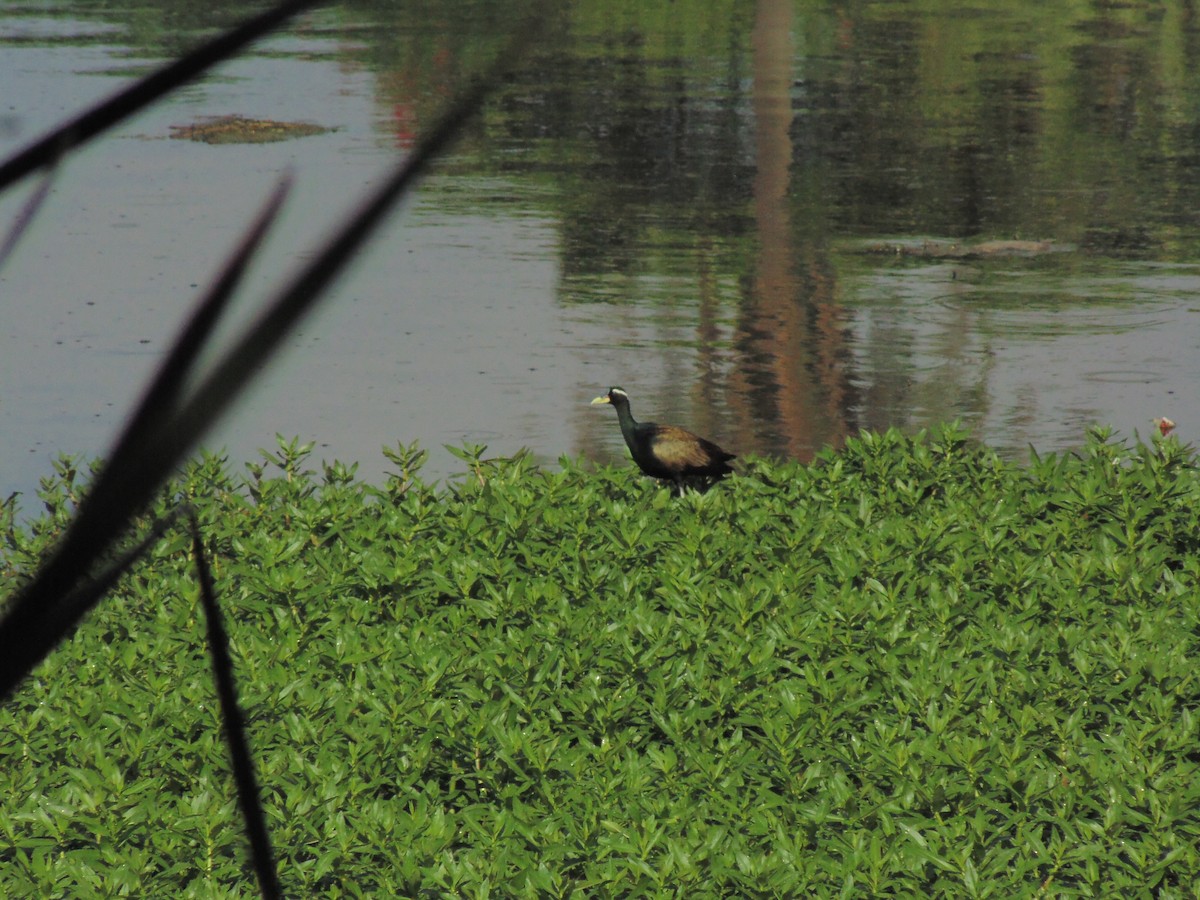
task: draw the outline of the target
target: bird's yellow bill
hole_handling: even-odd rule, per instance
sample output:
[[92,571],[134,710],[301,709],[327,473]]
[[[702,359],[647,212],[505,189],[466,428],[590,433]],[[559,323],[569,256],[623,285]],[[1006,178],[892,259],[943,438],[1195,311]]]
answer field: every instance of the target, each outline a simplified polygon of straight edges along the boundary
[[592,400],[590,405],[596,405],[607,404],[611,402],[608,396],[604,395],[596,398]]

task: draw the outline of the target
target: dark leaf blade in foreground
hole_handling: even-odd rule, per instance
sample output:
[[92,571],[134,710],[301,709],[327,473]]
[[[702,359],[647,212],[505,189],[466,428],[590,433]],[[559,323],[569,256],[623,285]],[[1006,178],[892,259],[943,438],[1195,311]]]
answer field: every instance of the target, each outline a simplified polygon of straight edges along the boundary
[[442,117],[383,185],[360,206],[310,264],[303,269],[268,307],[263,315],[219,362],[180,412],[177,423],[184,438],[173,438],[172,443],[186,439],[188,445],[200,436],[227,406],[229,399],[244,387],[253,373],[279,346],[292,329],[313,307],[323,291],[344,268],[416,179],[459,132],[464,124],[478,109],[504,69],[496,69],[486,79],[478,81]]
[[276,29],[293,17],[320,4],[321,0],[288,0],[219,35],[191,52],[127,87],[60,126],[0,164],[0,191],[35,170],[57,161],[71,148],[79,146],[197,77],[213,66],[233,56],[249,44]]
[[9,614],[0,624],[0,697],[7,696],[27,673],[51,650],[58,637],[46,642],[50,636],[68,634],[78,620],[78,615],[65,622],[55,621],[59,599],[72,588],[71,578],[86,572],[120,534],[191,448],[228,409],[301,318],[312,309],[326,287],[345,266],[432,160],[445,149],[518,59],[537,31],[529,27],[502,53],[497,62],[446,111],[389,178],[359,208],[267,308],[261,319],[215,364],[211,373],[178,409],[108,465],[125,476],[105,487],[107,508],[93,514],[109,524],[106,530],[87,524],[92,540],[76,555],[59,555],[64,563],[39,573],[14,601]]
[[40,182],[23,205],[4,240],[0,245],[0,269],[4,266],[21,238],[28,229],[36,215],[46,200],[53,182],[55,169],[51,168],[45,174]]
[[263,898],[278,898],[281,894],[276,868],[246,733],[245,719],[238,704],[236,687],[228,640],[206,556],[199,524],[194,514],[189,513],[189,522],[192,535],[194,559],[207,626],[207,636],[213,673],[226,730],[226,737],[241,810],[250,842],[253,862]]
[[42,620],[42,626],[50,630],[30,636],[37,645],[51,648],[67,636],[70,630],[118,580],[135,563],[160,540],[166,531],[182,513],[187,511],[186,506],[179,506],[169,514],[156,521],[142,538],[132,547],[106,566],[98,573],[64,594],[59,601],[55,616]]
[[109,454],[112,459],[127,458],[128,451],[170,416],[177,407],[182,387],[203,347],[245,273],[247,267],[277,216],[294,182],[290,172],[282,177],[257,218],[243,237],[241,243],[195,311],[163,363],[125,430]]
[[[177,410],[180,389],[265,234],[277,216],[291,185],[291,177],[283,178],[171,348],[122,435],[118,439],[57,548],[40,569],[35,580],[15,600],[0,626],[0,693],[8,692],[9,666],[30,668],[63,638],[100,595],[86,583],[76,587],[78,580],[122,533],[158,484],[145,482],[146,450],[155,435]],[[88,604],[81,604],[77,598],[92,598]]]

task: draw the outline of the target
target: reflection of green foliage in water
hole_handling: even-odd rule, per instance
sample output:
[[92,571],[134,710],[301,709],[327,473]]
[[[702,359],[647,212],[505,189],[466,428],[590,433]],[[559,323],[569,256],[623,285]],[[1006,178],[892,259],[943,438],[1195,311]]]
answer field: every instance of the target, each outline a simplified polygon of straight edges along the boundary
[[[961,15],[932,4],[796,12],[790,141],[792,225],[798,236],[910,234],[1003,239],[1053,239],[1112,256],[1187,256],[1196,239],[1183,226],[1200,200],[1190,176],[1197,113],[1187,99],[1198,89],[1190,27],[1172,9],[1159,18],[1140,11],[1009,4]],[[717,10],[583,3],[564,13],[546,47],[491,110],[468,165],[530,177],[545,176],[557,189],[540,199],[558,203],[569,241],[583,256],[638,272],[664,245],[646,230],[664,222],[679,235],[708,234],[724,242],[749,230],[756,129],[752,108],[751,4],[730,4]],[[414,42],[446,40],[434,34],[397,30]]]
[[[1186,254],[1196,241],[1186,226],[1200,199],[1194,180],[1198,77],[1196,28],[1177,9],[1095,8],[1092,4],[1042,5],[1012,1],[966,12],[932,2],[795,8],[791,193],[795,227],[801,234],[930,234],[949,237],[1050,238],[1117,255]],[[751,31],[754,3],[612,4],[595,0],[552,9],[541,46],[464,146],[462,166],[550,179],[557,188],[534,201],[562,204],[565,221],[605,219],[604,231],[578,236],[583,250],[635,256],[647,209],[680,231],[709,233],[725,239],[745,231],[756,131],[749,104],[753,83]],[[310,35],[332,25],[355,38],[336,51],[377,71],[381,104],[404,105],[417,127],[469,73],[478,71],[522,13],[509,3],[484,2],[396,4],[358,1],[310,16]],[[55,11],[125,29],[110,41],[128,41],[138,54],[170,55],[213,26],[244,13],[243,3],[200,8],[185,2],[128,5],[79,2]]]

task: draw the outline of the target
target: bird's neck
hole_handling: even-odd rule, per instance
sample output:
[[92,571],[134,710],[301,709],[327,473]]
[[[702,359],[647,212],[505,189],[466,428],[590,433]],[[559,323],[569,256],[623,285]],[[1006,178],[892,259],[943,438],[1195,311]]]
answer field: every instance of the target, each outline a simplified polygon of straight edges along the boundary
[[632,415],[630,407],[628,403],[618,403],[613,405],[615,405],[621,430],[628,446],[633,447],[635,443],[636,427],[637,424]]

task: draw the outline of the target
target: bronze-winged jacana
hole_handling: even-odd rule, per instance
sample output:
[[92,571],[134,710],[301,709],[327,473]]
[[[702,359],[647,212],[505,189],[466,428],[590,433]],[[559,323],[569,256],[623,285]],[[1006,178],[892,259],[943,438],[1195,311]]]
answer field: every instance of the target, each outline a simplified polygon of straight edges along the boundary
[[685,481],[700,482],[705,488],[732,471],[728,462],[736,457],[715,444],[680,427],[649,422],[636,422],[631,413],[629,396],[619,387],[611,387],[607,393],[593,400],[591,405],[610,404],[615,407],[623,436],[635,462],[645,474],[655,478],[672,480],[682,496]]

